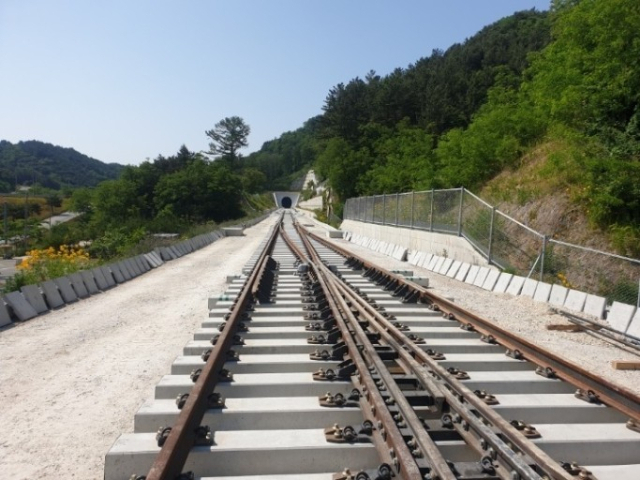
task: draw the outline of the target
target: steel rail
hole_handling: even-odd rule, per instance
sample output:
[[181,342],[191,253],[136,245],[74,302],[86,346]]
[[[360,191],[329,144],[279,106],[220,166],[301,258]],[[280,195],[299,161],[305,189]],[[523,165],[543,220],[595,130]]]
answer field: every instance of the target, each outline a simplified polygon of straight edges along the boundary
[[545,369],[549,369],[555,373],[557,377],[585,391],[591,391],[596,393],[601,401],[640,423],[640,396],[625,388],[615,384],[604,378],[588,371],[578,365],[494,324],[490,321],[479,316],[430,291],[425,288],[374,264],[356,255],[348,250],[326,240],[312,232],[308,232],[309,236],[323,245],[346,257],[355,259],[365,268],[374,270],[402,285],[406,285],[420,294],[421,301],[431,304],[433,308],[442,311],[444,316],[464,324],[471,324],[475,330],[482,334],[493,337],[499,343],[512,351],[519,351],[523,358]]
[[[180,475],[196,439],[196,431],[200,426],[205,413],[208,408],[208,396],[212,394],[219,379],[219,372],[227,359],[226,354],[233,342],[236,329],[245,310],[255,298],[255,288],[266,269],[270,254],[277,238],[278,228],[274,227],[270,237],[266,243],[249,277],[245,283],[233,307],[225,326],[213,348],[211,353],[191,391],[179,415],[147,475],[145,480],[173,480]],[[282,215],[278,222],[282,223]]]
[[[386,434],[381,437],[382,441],[375,444],[376,448],[383,459],[389,458],[389,448],[393,449],[398,462],[397,469],[399,474],[406,480],[422,480],[423,476],[413,456],[377,387],[359,348],[351,334],[349,325],[353,326],[357,321],[350,312],[349,308],[341,297],[336,296],[331,284],[331,277],[327,276],[322,267],[326,268],[317,257],[313,257],[315,250],[310,250],[303,237],[300,237],[308,252],[307,256],[293,242],[286,232],[282,231],[282,237],[290,248],[300,260],[306,259],[310,269],[313,273],[321,287],[337,324],[341,331],[343,340],[346,344],[350,359],[354,362],[359,375],[359,383],[365,387],[363,393],[370,404],[370,411],[382,424]],[[433,480],[456,480],[453,476]],[[367,412],[363,408],[363,413]]]
[[[342,284],[340,289],[353,300],[359,309],[378,326],[377,330],[383,338],[399,352],[403,352],[403,357],[418,373],[421,367],[427,366],[444,382],[458,393],[465,400],[463,401],[448,388],[438,388],[443,394],[450,409],[461,416],[464,421],[472,428],[505,460],[509,467],[517,472],[522,479],[538,480],[542,477],[537,473],[503,440],[474,415],[464,403],[468,403],[485,419],[500,430],[505,437],[522,452],[528,454],[543,470],[554,474],[553,478],[570,480],[574,478],[570,475],[554,460],[512,426],[509,422],[487,405],[466,386],[420,348],[396,327],[363,299],[357,295],[349,285]],[[479,442],[472,442],[463,426],[454,422],[457,430],[481,455],[487,453],[486,448],[479,448]],[[425,386],[428,392],[430,387]]]
[[[341,328],[344,342],[350,344],[349,351],[367,355],[369,362],[374,366],[411,429],[422,453],[428,461],[433,472],[431,478],[435,480],[455,480],[455,476],[433,439],[427,434],[420,420],[374,348],[356,317],[352,313],[346,300],[342,295],[339,289],[339,283],[335,278],[333,274],[322,262],[318,254],[308,240],[298,231],[301,239],[310,255],[312,268],[316,269],[319,278],[331,293],[333,299],[337,302],[340,309],[347,314],[351,331],[346,324]],[[362,380],[372,385],[367,387],[367,392],[379,392],[365,364],[359,372]],[[408,448],[404,439],[400,435],[402,450],[406,449],[408,456],[402,460],[398,454],[403,468],[407,468],[406,461],[415,462],[414,456]],[[388,412],[385,402],[380,395],[379,401],[374,401],[375,410]],[[364,349],[361,352],[351,335],[352,331]],[[391,417],[391,425],[397,430],[397,426]],[[397,440],[394,444],[394,448],[398,449]],[[388,427],[385,423],[385,429],[389,431]],[[423,478],[421,475],[415,478]],[[351,358],[355,357],[352,353]]]

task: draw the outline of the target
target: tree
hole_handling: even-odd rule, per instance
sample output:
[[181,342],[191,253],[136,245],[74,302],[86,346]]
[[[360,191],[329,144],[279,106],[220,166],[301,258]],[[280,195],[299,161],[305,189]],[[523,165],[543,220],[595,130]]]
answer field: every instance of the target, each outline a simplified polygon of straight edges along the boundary
[[241,148],[248,146],[247,138],[250,133],[250,128],[241,117],[235,116],[231,117],[227,117],[215,124],[215,128],[204,133],[213,140],[209,144],[210,149],[209,154],[220,154],[224,158],[232,162],[238,159],[237,151]]

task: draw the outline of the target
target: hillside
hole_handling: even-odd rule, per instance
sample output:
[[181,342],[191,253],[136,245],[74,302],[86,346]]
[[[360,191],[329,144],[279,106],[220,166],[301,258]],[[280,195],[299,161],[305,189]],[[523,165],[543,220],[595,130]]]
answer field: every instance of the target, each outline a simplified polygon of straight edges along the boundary
[[78,152],[72,148],[66,148],[34,140],[28,141],[22,141],[15,144],[4,140],[0,140],[0,191],[6,192],[14,190],[16,185],[32,185],[36,183],[44,187],[55,189],[59,189],[63,187],[88,187],[95,186],[102,181],[117,178],[124,167],[118,164],[107,164]]

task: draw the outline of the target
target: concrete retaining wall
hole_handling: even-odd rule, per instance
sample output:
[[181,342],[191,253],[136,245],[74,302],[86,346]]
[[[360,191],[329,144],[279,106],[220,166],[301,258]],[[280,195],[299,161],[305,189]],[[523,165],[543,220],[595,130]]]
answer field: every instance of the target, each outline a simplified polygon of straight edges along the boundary
[[341,230],[391,244],[402,246],[410,251],[418,251],[429,252],[444,257],[475,265],[488,266],[486,259],[476,252],[472,246],[462,237],[412,229],[366,223],[346,219],[341,225]]

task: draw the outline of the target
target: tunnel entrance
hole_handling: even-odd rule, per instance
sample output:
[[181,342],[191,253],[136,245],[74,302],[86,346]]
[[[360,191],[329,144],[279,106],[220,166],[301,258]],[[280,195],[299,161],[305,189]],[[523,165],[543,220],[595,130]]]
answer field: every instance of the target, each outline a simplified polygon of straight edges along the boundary
[[281,206],[284,208],[291,208],[292,204],[292,201],[290,197],[286,196],[282,198],[281,202]]

